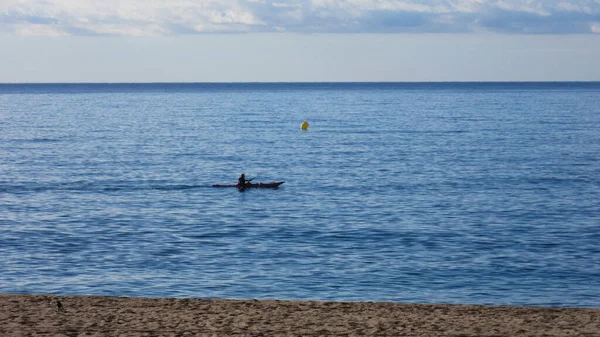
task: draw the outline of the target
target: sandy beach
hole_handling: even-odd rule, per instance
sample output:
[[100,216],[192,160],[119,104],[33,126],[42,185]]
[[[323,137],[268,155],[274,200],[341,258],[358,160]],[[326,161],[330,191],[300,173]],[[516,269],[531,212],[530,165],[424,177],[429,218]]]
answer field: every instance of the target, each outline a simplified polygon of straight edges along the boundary
[[5,337],[22,336],[370,336],[592,336],[600,336],[600,309],[499,306],[450,305],[404,304],[390,303],[253,300],[201,299],[162,299],[86,296],[23,295],[1,294],[0,299],[0,335]]

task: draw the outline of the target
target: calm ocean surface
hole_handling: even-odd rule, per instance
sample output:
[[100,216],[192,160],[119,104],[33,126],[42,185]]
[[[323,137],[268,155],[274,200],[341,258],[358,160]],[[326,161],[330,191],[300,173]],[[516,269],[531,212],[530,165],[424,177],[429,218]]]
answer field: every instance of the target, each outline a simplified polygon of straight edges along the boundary
[[[600,83],[379,83],[257,84],[0,84],[0,292],[161,297],[210,297],[244,299],[294,299],[600,307]],[[261,189],[239,192],[233,188],[212,188],[215,183],[234,183],[241,172],[262,182],[286,181],[278,190]],[[305,119],[311,124],[306,132],[299,127]]]

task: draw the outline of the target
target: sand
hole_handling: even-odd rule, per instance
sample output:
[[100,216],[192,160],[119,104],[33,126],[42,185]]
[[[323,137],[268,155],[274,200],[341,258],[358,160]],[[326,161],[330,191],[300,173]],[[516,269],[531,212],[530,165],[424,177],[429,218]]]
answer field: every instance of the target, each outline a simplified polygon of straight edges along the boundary
[[[0,294],[0,336],[200,336],[456,336],[600,336],[600,309],[499,306],[402,304],[392,303],[249,300],[203,299],[160,299],[86,296],[20,295]],[[57,299],[61,302],[63,310],[57,308]]]

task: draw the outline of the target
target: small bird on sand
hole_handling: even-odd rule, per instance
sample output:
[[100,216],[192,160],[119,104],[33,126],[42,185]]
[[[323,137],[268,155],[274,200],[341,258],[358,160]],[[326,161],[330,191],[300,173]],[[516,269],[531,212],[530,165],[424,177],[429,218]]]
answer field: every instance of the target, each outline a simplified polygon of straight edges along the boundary
[[64,308],[61,302],[57,299],[56,301],[57,309],[59,312],[64,312]]

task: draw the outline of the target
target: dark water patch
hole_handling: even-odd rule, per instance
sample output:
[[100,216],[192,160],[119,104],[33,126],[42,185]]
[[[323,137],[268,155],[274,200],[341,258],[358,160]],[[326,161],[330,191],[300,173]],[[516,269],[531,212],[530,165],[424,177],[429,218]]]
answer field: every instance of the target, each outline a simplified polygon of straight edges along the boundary
[[9,141],[16,143],[52,143],[69,141],[71,139],[67,138],[31,138],[27,139],[10,139]]
[[213,185],[195,185],[179,184],[149,185],[145,182],[125,182],[121,184],[117,183],[111,183],[103,184],[96,182],[51,183],[42,183],[36,182],[16,184],[4,182],[0,182],[0,193],[12,193],[16,194],[27,193],[50,192],[86,192],[90,193],[113,192],[119,192],[154,191],[175,191],[207,188],[211,188]]

